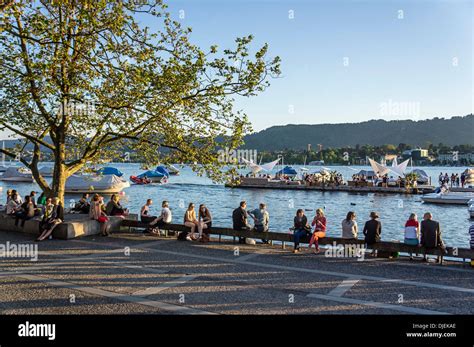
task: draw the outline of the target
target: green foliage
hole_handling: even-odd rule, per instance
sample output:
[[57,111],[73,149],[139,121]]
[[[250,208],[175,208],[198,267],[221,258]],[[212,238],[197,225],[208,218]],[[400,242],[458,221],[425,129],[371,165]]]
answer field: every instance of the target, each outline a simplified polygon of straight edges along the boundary
[[[98,1],[94,0],[33,2],[25,0],[8,4],[0,15],[0,130],[6,130],[23,139],[24,143],[34,145],[32,160],[22,159],[23,164],[30,168],[41,187],[51,193],[62,193],[65,179],[88,163],[118,156],[125,146],[148,162],[196,162],[194,169],[215,179],[223,179],[222,168],[224,164],[217,161],[217,148],[222,147],[236,148],[242,144],[242,138],[252,130],[246,114],[233,110],[234,96],[249,97],[257,95],[268,87],[268,78],[280,74],[280,58],[268,58],[268,45],[251,51],[252,36],[235,39],[235,48],[219,51],[216,45],[204,51],[189,41],[190,28],[184,28],[170,17],[161,1]],[[39,174],[36,165],[44,149],[52,151],[55,163],[55,174],[51,188]],[[151,17],[160,29],[156,32],[147,27],[141,27],[136,19],[137,14]]]

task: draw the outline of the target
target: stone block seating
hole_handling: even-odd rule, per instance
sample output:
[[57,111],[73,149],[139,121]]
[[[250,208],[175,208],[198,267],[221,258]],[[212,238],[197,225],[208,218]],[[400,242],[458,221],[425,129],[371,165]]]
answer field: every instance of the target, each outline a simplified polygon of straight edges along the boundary
[[[97,221],[89,219],[88,215],[82,214],[65,214],[65,221],[53,230],[53,238],[62,239],[71,239],[84,236],[100,234],[100,226]],[[38,217],[26,221],[24,227],[15,226],[15,218],[7,215],[3,212],[0,212],[0,231],[13,231],[31,234],[35,236],[39,235],[39,226],[40,218]],[[116,232],[120,231],[123,218],[119,217],[109,217],[110,229],[111,232]],[[130,214],[126,219],[133,220],[137,220],[137,214]],[[125,230],[129,230],[126,227]]]

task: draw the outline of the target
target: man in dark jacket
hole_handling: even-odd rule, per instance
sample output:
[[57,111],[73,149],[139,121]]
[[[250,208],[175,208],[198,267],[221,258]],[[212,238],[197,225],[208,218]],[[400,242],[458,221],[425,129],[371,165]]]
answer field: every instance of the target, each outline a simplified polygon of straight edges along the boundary
[[[420,245],[428,249],[439,248],[444,252],[445,250],[444,241],[443,243],[439,222],[432,220],[432,214],[428,212],[424,214],[424,219],[421,223],[421,229],[420,227],[421,234],[421,238]],[[438,257],[438,262],[440,262],[441,257]],[[426,253],[424,259],[426,262]]]
[[[247,218],[248,220],[248,215],[246,209],[247,206],[245,201],[241,201],[239,207],[234,210],[232,215],[233,223],[233,229],[236,230],[249,230],[252,228],[251,227],[248,223]],[[245,238],[241,237],[239,239],[239,243],[245,243]]]

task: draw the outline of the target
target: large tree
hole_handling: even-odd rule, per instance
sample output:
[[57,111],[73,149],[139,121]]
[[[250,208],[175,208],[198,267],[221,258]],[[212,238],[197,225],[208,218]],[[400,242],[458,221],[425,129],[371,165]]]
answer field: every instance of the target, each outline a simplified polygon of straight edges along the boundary
[[[161,1],[133,1],[74,0],[24,1],[8,2],[0,11],[0,129],[10,133],[21,140],[23,146],[33,146],[32,156],[28,157],[20,156],[20,161],[32,171],[34,179],[48,195],[63,197],[66,179],[89,163],[116,156],[125,147],[138,152],[145,161],[156,162],[176,161],[196,163],[193,168],[216,179],[222,178],[223,163],[218,161],[217,149],[221,147],[236,148],[241,144],[242,137],[251,130],[245,113],[234,110],[234,96],[251,97],[267,88],[269,77],[279,75],[279,57],[267,58],[267,45],[251,50],[252,36],[237,38],[235,47],[220,51],[215,45],[203,50],[189,41],[191,29],[182,27],[179,22],[173,20]],[[54,173],[51,185],[39,174],[38,165],[45,150],[51,153],[54,160]],[[153,21],[156,31],[139,24],[147,18],[147,23]],[[15,151],[0,149],[5,155],[19,157]]]

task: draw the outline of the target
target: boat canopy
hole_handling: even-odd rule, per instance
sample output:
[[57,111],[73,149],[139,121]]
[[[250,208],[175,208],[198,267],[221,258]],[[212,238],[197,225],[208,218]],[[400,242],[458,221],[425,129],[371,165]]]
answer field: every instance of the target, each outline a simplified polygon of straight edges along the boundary
[[275,174],[280,175],[297,175],[297,171],[292,167],[288,166],[286,166],[281,170],[280,170]]
[[161,166],[161,165],[156,167],[155,171],[164,175],[164,176],[169,177],[170,175],[170,174],[168,170],[165,166]]
[[429,178],[429,176],[424,170],[420,169],[414,169],[410,172],[413,173],[414,173],[418,175],[418,177],[423,178]]
[[171,165],[169,165],[165,168],[167,169],[169,173],[178,173],[181,171],[178,168],[173,165],[169,164]]
[[273,170],[273,169],[281,159],[281,158],[266,164],[260,165],[257,164],[252,161],[247,160],[243,158],[241,160],[248,166],[253,174],[255,174],[263,170],[268,172]]
[[395,158],[394,163],[395,165],[392,164],[392,168],[391,166],[390,170],[399,176],[404,176],[410,159],[408,159],[403,162],[399,164],[396,163],[396,159]]
[[119,186],[124,185],[124,181],[116,175],[111,174],[111,175],[98,176],[90,175],[73,175],[68,178],[66,182],[66,190],[82,190],[86,191],[89,190],[96,190],[101,191],[110,189]]
[[98,173],[96,174],[105,175],[114,175],[118,177],[122,177],[123,175],[123,173],[121,171],[114,167],[104,167],[96,171]]
[[370,165],[375,173],[379,175],[380,176],[384,176],[384,175],[389,173],[390,171],[390,169],[383,165],[377,162],[370,158],[368,158]]
[[147,178],[158,177],[166,177],[166,175],[164,173],[156,171],[157,170],[149,170],[135,177],[142,178],[144,178],[146,175]]
[[371,177],[375,177],[375,175],[376,175],[374,171],[368,170],[360,170],[356,175],[360,176],[364,175],[362,176]]

